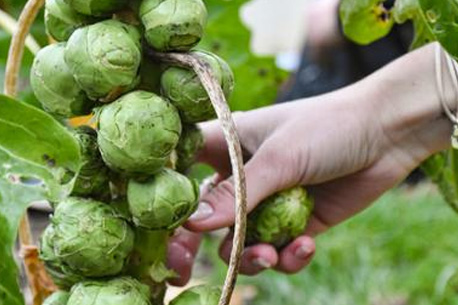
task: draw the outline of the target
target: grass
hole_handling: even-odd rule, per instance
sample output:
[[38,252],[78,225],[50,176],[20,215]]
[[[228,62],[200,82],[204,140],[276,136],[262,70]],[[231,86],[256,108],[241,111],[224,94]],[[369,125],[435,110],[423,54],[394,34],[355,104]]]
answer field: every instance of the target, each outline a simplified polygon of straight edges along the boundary
[[[317,253],[313,262],[307,269],[296,275],[288,276],[271,271],[256,277],[241,277],[239,284],[253,286],[257,291],[257,296],[245,304],[256,305],[343,305],[352,304],[395,305],[458,304],[458,277],[455,273],[458,269],[458,216],[443,201],[437,193],[426,185],[413,190],[398,189],[388,193],[366,211],[320,236],[317,241]],[[207,238],[200,260],[210,263],[212,272],[205,277],[221,283],[226,270],[215,254],[216,240]]]

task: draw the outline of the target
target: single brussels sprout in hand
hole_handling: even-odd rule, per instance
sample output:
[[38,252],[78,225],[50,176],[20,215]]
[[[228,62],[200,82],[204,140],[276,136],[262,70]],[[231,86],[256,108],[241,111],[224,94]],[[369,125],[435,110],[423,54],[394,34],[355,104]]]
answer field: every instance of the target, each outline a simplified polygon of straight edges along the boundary
[[75,10],[82,14],[94,16],[107,16],[123,8],[128,4],[129,0],[63,0]]
[[128,187],[128,197],[129,209],[133,217],[134,223],[138,226],[153,230],[172,230],[182,225],[196,209],[198,204],[199,192],[197,184],[186,177],[170,169],[164,169],[148,180],[143,182],[138,182],[134,180],[130,181]]
[[46,270],[48,274],[52,279],[55,285],[62,289],[67,290],[71,288],[75,284],[84,280],[85,278],[71,270],[65,265],[62,262],[55,252],[54,247],[55,231],[53,225],[49,225],[45,230],[42,235],[40,239],[40,258],[43,262]]
[[55,292],[51,295],[44,301],[42,305],[67,305],[67,304],[69,297],[69,293],[65,291],[59,291]]
[[143,0],[140,7],[140,17],[145,28],[145,36],[147,41],[155,50],[163,52],[172,51],[187,51],[199,43],[203,35],[207,17],[207,11],[205,5],[202,0]]
[[105,162],[112,170],[132,176],[148,176],[160,170],[167,162],[172,152],[178,143],[182,128],[179,114],[173,105],[155,94],[144,91],[135,91],[124,96],[112,103],[101,108],[99,115],[98,128],[98,140],[100,151]]
[[68,301],[67,305],[146,305],[151,305],[149,298],[149,288],[131,277],[121,277],[110,280],[102,281],[88,281],[77,284],[72,288],[70,297]]
[[177,157],[176,166],[176,170],[181,173],[186,173],[191,167],[195,162],[197,154],[204,146],[204,138],[202,132],[197,125],[184,125],[183,128],[182,135],[176,149]]
[[81,14],[77,12],[71,7],[63,0],[46,0],[45,11],[45,22],[47,31],[49,35],[53,37],[57,41],[64,41],[68,40],[72,33],[78,28],[90,23],[94,21],[92,18]]
[[173,300],[171,301],[170,305],[217,305],[219,301],[222,292],[220,288],[212,286],[200,285],[202,286],[197,286],[189,289],[185,291]]
[[72,193],[73,196],[85,197],[90,196],[94,198],[103,198],[109,195],[109,172],[103,161],[98,148],[97,139],[97,132],[89,126],[81,126],[75,129],[75,136],[79,143],[82,159],[82,167],[77,177]]
[[139,80],[138,76],[138,72],[142,57],[141,38],[140,33],[136,27],[114,20],[107,20],[78,29],[72,34],[67,44],[65,52],[65,59],[76,80],[91,99],[107,102],[112,101],[124,92],[129,90],[136,86]]
[[112,276],[121,272],[128,257],[133,248],[134,234],[128,223],[109,205],[89,199],[69,198],[58,205],[51,220],[54,229],[53,248],[55,255],[61,259],[62,263],[74,272],[86,277],[97,277]]
[[313,200],[308,196],[304,187],[295,187],[290,189],[280,192],[270,197],[263,202],[259,204],[257,208],[250,213],[248,217],[246,242],[248,246],[258,243],[267,243],[273,245],[280,250],[294,239],[304,233],[313,208]]
[[89,114],[92,110],[94,103],[88,99],[85,93],[78,85],[64,60],[64,56],[65,44],[61,43],[48,46],[42,49],[36,56],[30,73],[31,83],[35,95],[46,111],[54,115],[60,116],[65,118],[69,118],[81,115]]
[[[199,78],[193,70],[178,67],[171,67],[164,72],[161,79],[162,94],[169,99],[178,109],[184,122],[189,123],[196,123],[214,118],[216,115],[207,92],[201,83]],[[228,64],[222,59],[216,55],[208,52],[200,51],[193,51],[192,53],[196,54],[210,66],[212,71],[222,88],[227,99],[233,91],[234,83],[234,76]]]

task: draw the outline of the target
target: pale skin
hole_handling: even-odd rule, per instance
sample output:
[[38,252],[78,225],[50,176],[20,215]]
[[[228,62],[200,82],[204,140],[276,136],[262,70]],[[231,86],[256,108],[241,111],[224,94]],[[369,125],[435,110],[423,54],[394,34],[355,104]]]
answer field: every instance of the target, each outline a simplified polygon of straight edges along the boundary
[[[246,171],[249,209],[253,209],[264,199],[278,191],[297,185],[304,185],[315,199],[315,209],[306,231],[288,246],[278,253],[271,245],[259,244],[245,250],[241,270],[243,274],[253,275],[270,268],[286,273],[298,272],[308,265],[316,251],[314,237],[365,209],[386,191],[396,186],[427,157],[450,146],[451,123],[444,115],[439,99],[435,82],[434,45],[428,45],[401,58],[362,81],[344,89],[321,96],[236,114],[234,118],[242,144],[247,155]],[[206,187],[202,195],[199,210],[186,225],[187,230],[180,230],[170,245],[169,265],[181,275],[172,284],[183,285],[189,280],[194,257],[198,249],[201,233],[231,226],[234,222],[234,188],[231,180],[227,148],[218,122],[208,122],[201,125],[205,138],[205,147],[201,153],[200,160],[213,166],[218,173],[214,187]],[[456,97],[449,77],[444,72],[447,100],[451,108],[456,108]],[[230,238],[225,238],[220,249],[220,256],[227,262],[231,246]]]

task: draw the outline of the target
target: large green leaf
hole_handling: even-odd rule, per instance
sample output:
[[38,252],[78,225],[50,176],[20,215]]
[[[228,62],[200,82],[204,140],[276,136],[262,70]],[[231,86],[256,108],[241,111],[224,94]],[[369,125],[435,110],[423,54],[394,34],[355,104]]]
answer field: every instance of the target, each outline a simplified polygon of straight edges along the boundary
[[235,89],[230,101],[232,110],[247,110],[267,105],[273,102],[277,95],[278,90],[281,84],[284,80],[287,74],[276,67],[274,59],[270,57],[259,57],[251,53],[250,48],[250,32],[243,24],[239,16],[240,9],[247,0],[233,0],[229,1],[213,0],[205,0],[209,13],[209,20],[205,36],[200,46],[217,54],[226,59],[234,71],[236,82]]
[[369,44],[387,35],[390,31],[394,23],[394,20],[390,10],[384,7],[383,2],[385,1],[375,0],[342,0],[340,7],[340,16],[344,32],[347,37],[360,44]]
[[18,273],[17,267],[12,254],[13,246],[16,239],[19,222],[27,207],[32,202],[45,199],[56,201],[68,195],[71,189],[74,175],[80,170],[80,156],[78,144],[67,129],[46,113],[31,106],[4,96],[0,94],[0,272],[1,276],[0,285],[0,305],[12,305],[23,304],[23,299],[17,283]]

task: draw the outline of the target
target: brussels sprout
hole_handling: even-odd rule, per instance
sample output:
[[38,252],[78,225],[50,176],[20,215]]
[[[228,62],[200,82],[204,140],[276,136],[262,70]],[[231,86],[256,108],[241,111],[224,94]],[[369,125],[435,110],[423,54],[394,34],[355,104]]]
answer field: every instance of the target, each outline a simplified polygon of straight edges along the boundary
[[134,223],[139,226],[154,230],[171,230],[176,228],[183,224],[196,209],[198,204],[199,192],[197,184],[186,177],[170,169],[164,169],[150,179],[144,182],[130,181],[128,187],[128,196],[129,208],[133,217]]
[[67,305],[146,305],[151,305],[149,298],[149,288],[131,277],[121,277],[105,281],[88,281],[77,284],[72,288],[70,297],[68,301]]
[[83,276],[90,277],[95,277],[112,276],[117,274],[123,269],[125,261],[133,248],[134,238],[133,231],[125,220],[110,206],[106,204],[92,200],[77,198],[68,198],[57,206],[54,216],[51,220],[55,232],[53,240],[54,246],[54,253],[69,269]]
[[61,260],[56,254],[54,250],[54,246],[55,232],[53,225],[49,225],[45,230],[42,235],[40,239],[40,258],[43,262],[45,266],[46,270],[48,274],[52,279],[55,285],[61,288],[66,290],[70,289],[73,285],[79,282],[84,280],[85,278],[72,271],[63,264]]
[[64,60],[64,56],[65,44],[60,43],[48,46],[42,49],[35,58],[31,71],[31,84],[34,92],[37,98],[41,103],[44,109],[49,113],[67,118],[88,114],[92,111],[93,103],[87,97],[84,92],[79,86],[72,75],[67,65]]
[[114,20],[107,20],[78,29],[72,34],[67,44],[65,52],[65,59],[77,82],[86,92],[91,99],[100,100],[104,102],[110,101],[114,99],[124,92],[129,90],[138,84],[138,72],[142,57],[141,40],[140,32],[133,26]]
[[220,288],[212,286],[200,285],[202,286],[197,286],[189,289],[185,291],[173,300],[171,301],[170,305],[217,305],[219,301],[222,292]]
[[44,301],[42,305],[66,305],[68,301],[69,297],[69,293],[64,291],[59,291],[55,292],[51,295]]
[[176,170],[181,173],[186,173],[195,162],[197,153],[203,148],[204,144],[204,138],[202,133],[200,129],[195,125],[187,125],[183,127],[182,135],[176,149],[177,157]]
[[304,232],[313,207],[313,201],[308,196],[304,187],[296,187],[278,193],[270,197],[260,204],[255,210],[251,212],[248,218],[246,244],[250,245],[258,243],[268,243],[273,245],[279,249],[285,246]]
[[202,0],[143,0],[140,7],[140,17],[145,28],[145,36],[148,43],[155,49],[162,52],[171,51],[188,51],[200,41],[203,35],[207,17],[207,11],[205,5]]
[[98,149],[97,138],[97,132],[89,126],[81,126],[75,129],[75,136],[79,142],[82,159],[82,167],[77,177],[72,193],[73,196],[79,196],[83,197],[90,196],[99,198],[103,198],[107,194],[109,194],[109,173],[103,161]]
[[45,21],[46,27],[48,34],[58,41],[64,41],[68,40],[72,33],[78,28],[90,23],[95,20],[87,16],[81,14],[77,12],[72,8],[63,0],[46,0],[45,13]]
[[[195,123],[214,118],[216,115],[207,92],[201,83],[200,80],[194,71],[179,67],[171,67],[164,72],[161,79],[162,94],[166,97],[177,107],[183,120],[188,123]],[[234,79],[232,71],[226,62],[219,57],[211,53],[200,51],[191,52],[196,54],[210,66],[216,78],[224,91],[226,98],[229,98],[234,86]]]
[[99,122],[98,143],[105,163],[112,169],[132,176],[139,175],[149,175],[155,173],[165,165],[178,142],[181,132],[181,123],[178,113],[173,105],[155,94],[144,91],[135,91],[124,96],[112,103],[101,108],[99,115]]
[[114,12],[123,8],[128,4],[129,0],[64,0],[67,4],[71,6],[72,8],[80,13],[87,15],[98,16],[105,16],[109,15]]

